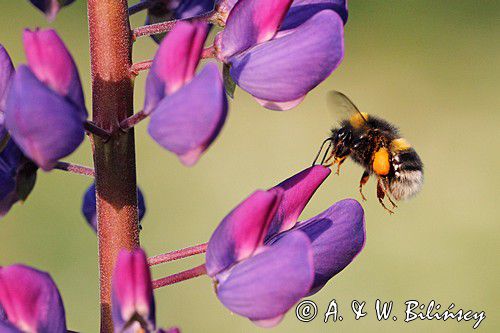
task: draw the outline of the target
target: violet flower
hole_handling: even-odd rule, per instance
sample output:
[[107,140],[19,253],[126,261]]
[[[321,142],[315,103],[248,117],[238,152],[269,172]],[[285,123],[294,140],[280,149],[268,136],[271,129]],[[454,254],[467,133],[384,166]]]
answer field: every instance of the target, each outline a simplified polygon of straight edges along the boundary
[[54,282],[49,274],[37,270],[23,265],[11,265],[13,266],[0,267],[0,331],[8,333],[36,332],[39,333],[67,333],[64,306],[58,290]]
[[191,24],[180,21],[160,45],[147,78],[145,102],[143,113],[151,115],[148,131],[152,138],[164,148],[176,154],[182,163],[188,166],[195,164],[202,154],[217,137],[225,121],[228,107],[222,81],[216,65],[212,63],[207,64],[199,74],[195,75],[195,71],[200,59],[203,46],[207,33],[207,25],[200,22]]
[[0,43],[0,152],[5,143],[6,139],[7,132],[4,125],[4,114],[6,105],[6,101],[11,82],[15,72],[11,59],[4,47]]
[[[210,11],[214,8],[216,0],[143,0],[140,2],[148,2],[152,3],[149,8],[146,21],[146,25],[181,19],[185,19],[200,15]],[[161,34],[150,35],[158,44],[162,41],[166,34],[165,33]]]
[[80,145],[84,138],[84,123],[87,117],[82,88],[76,66],[69,52],[55,31],[42,29],[34,31],[25,30],[24,35],[24,44],[28,62],[28,66],[23,65],[18,68],[8,95],[5,113],[5,125],[16,143],[26,155],[45,171],[53,169],[59,159],[70,154]]
[[114,326],[114,331],[118,333],[146,332],[150,332],[154,331],[156,325],[155,316],[155,304],[154,300],[151,276],[145,253],[142,249],[137,249],[130,252],[124,249],[120,253],[114,270],[112,285],[112,311]]
[[[306,94],[329,76],[337,67],[343,58],[344,51],[343,30],[343,20],[336,11],[337,7],[332,5],[317,6],[321,1],[299,1],[292,7],[292,0],[239,0],[230,11],[223,31],[216,36],[216,44],[217,57],[230,67],[230,76],[241,88],[255,97],[264,107],[275,110],[285,110],[295,107],[305,98]],[[285,19],[286,24],[280,29]]]
[[47,18],[47,20],[52,21],[55,19],[57,14],[61,8],[70,4],[74,2],[76,0],[30,0],[31,3],[45,14]]
[[[83,199],[82,208],[82,212],[87,222],[92,229],[97,233],[97,224],[96,203],[96,199],[95,182],[86,191]],[[141,190],[138,187],[137,191],[138,203],[138,211],[139,223],[143,219],[146,212],[145,200]],[[139,225],[140,229],[142,227]]]
[[6,146],[0,153],[0,218],[7,214],[13,205],[20,200],[25,201],[35,184],[37,167],[24,156],[22,152],[12,140],[8,140]]
[[315,293],[325,285],[327,281],[337,274],[349,264],[362,249],[365,241],[365,229],[363,209],[357,201],[349,199],[338,202],[324,212],[308,220],[296,223],[298,217],[316,190],[329,174],[330,170],[322,166],[314,166],[290,178],[268,191],[257,191],[235,208],[219,225],[209,241],[206,256],[207,274],[214,279],[217,295],[223,304],[233,312],[246,317],[261,326],[272,326],[277,324],[291,307],[303,297]]

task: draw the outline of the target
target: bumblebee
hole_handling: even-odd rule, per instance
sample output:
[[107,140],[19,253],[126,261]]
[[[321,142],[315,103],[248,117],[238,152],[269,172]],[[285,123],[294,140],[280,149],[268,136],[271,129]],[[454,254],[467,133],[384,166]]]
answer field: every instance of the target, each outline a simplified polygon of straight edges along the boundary
[[[424,176],[423,171],[423,163],[415,150],[399,133],[398,129],[387,121],[360,111],[348,97],[338,91],[331,91],[329,95],[329,100],[337,109],[341,109],[348,114],[347,118],[341,121],[340,126],[332,129],[331,134],[323,143],[313,163],[315,166],[325,146],[327,147],[320,164],[330,167],[337,164],[337,174],[339,174],[342,163],[349,157],[365,169],[359,184],[359,191],[363,200],[367,200],[363,194],[363,187],[372,175],[377,176],[377,197],[381,205],[391,214],[397,206],[394,201],[404,200],[410,198],[419,192],[423,185]],[[391,203],[392,209],[387,208],[384,202],[384,197]]]

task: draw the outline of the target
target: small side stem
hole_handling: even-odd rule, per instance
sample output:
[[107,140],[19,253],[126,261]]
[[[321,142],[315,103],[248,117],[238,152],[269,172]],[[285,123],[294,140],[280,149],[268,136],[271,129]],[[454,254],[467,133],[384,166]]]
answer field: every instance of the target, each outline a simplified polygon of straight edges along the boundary
[[153,288],[155,289],[170,285],[201,276],[206,274],[206,270],[205,263],[201,265],[188,270],[184,271],[159,279],[153,281]]
[[128,9],[128,12],[129,16],[133,15],[142,11],[150,8],[154,2],[150,0],[144,1],[144,0],[132,6],[131,5]]
[[147,70],[151,68],[153,61],[151,60],[146,60],[148,61],[144,61],[132,64],[130,71],[132,75],[137,76],[141,70],[142,71]]
[[127,118],[120,122],[119,126],[121,130],[125,131],[125,132],[129,130],[146,118],[147,118],[148,114],[144,113],[144,111],[141,111]]
[[205,244],[201,244],[186,248],[166,253],[162,254],[152,257],[148,258],[148,265],[153,266],[160,264],[172,261],[203,253],[205,253],[207,248],[208,243],[203,243]]
[[143,26],[133,29],[133,35],[134,39],[144,36],[153,35],[167,32],[172,30],[176,23],[183,21],[188,22],[198,21],[202,21],[211,22],[214,17],[218,15],[216,11],[211,11],[200,15],[185,19],[174,20]]
[[95,173],[94,174],[94,169],[87,167],[75,164],[64,162],[58,162],[55,167],[55,169],[65,171],[76,174],[92,177],[94,177]]
[[95,134],[105,141],[109,140],[110,136],[111,138],[111,133],[98,126],[93,122],[92,121],[88,121],[84,123],[84,129],[89,133]]

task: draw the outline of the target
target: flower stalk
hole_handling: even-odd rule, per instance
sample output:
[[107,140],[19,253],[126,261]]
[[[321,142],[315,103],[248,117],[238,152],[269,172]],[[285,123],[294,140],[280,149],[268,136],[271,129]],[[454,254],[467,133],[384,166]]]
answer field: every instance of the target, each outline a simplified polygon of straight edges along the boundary
[[212,21],[214,21],[219,14],[215,11],[209,11],[209,12],[196,16],[186,19],[173,20],[154,24],[142,26],[134,29],[133,32],[133,38],[134,40],[140,37],[152,35],[159,34],[171,31],[178,22],[185,21],[191,22],[196,21],[203,21],[212,23],[216,23]]
[[120,250],[125,249],[131,250],[139,246],[139,239],[134,131],[120,132],[117,124],[133,114],[133,81],[130,73],[132,45],[132,34],[129,21],[127,0],[89,0],[88,4],[92,81],[93,122],[99,127],[114,134],[107,141],[95,136],[93,142],[96,185],[100,279],[101,333],[113,333],[113,326],[111,308],[111,286],[113,270]]
[[194,278],[207,274],[206,268],[204,263],[191,269],[174,274],[163,278],[159,279],[153,281],[153,288],[156,289],[177,283]]
[[188,257],[199,254],[205,253],[207,248],[207,243],[203,243],[198,245],[174,251],[162,254],[152,257],[148,258],[148,262],[149,266],[153,266],[164,263]]
[[94,169],[87,167],[75,164],[64,162],[58,162],[54,169],[56,169],[80,175],[88,176],[89,177],[94,177],[95,174]]

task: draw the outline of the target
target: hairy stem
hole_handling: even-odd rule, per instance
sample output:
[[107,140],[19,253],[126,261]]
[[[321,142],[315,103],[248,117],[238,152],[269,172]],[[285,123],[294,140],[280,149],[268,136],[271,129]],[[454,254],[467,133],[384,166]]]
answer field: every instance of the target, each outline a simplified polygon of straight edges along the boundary
[[127,0],[88,0],[88,11],[91,57],[93,122],[99,127],[113,134],[107,141],[95,136],[93,141],[96,188],[100,278],[101,333],[113,333],[113,324],[111,314],[111,284],[113,272],[118,253],[124,248],[131,250],[139,246],[139,239],[134,134],[133,130],[125,132],[118,130],[119,123],[133,114],[133,80],[129,70],[131,65],[132,54],[132,36],[128,16]]
[[207,248],[207,243],[206,243],[174,251],[158,255],[148,258],[148,265],[153,266],[160,264],[172,261],[203,253],[205,253]]
[[60,161],[56,164],[55,169],[65,171],[76,174],[92,177],[94,177],[94,169],[87,167],[75,164]]
[[[141,70],[142,71],[148,70],[152,67],[153,61],[154,60],[148,60],[144,61],[132,64],[130,71],[132,75],[137,76]],[[214,46],[213,45],[211,46],[203,49],[201,56],[202,60],[203,59],[213,58],[216,57],[216,50]]]
[[213,11],[209,11],[209,12],[196,16],[186,19],[182,19],[163,22],[144,26],[139,27],[133,30],[133,35],[135,39],[139,37],[158,34],[167,32],[172,30],[176,23],[182,21],[186,21],[190,22],[195,21],[204,21],[211,22],[218,12]]
[[155,289],[170,285],[201,276],[206,274],[206,270],[205,264],[200,265],[191,269],[174,274],[163,278],[159,279],[153,281],[153,288]]

